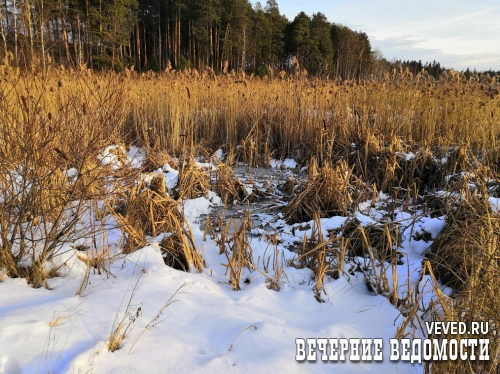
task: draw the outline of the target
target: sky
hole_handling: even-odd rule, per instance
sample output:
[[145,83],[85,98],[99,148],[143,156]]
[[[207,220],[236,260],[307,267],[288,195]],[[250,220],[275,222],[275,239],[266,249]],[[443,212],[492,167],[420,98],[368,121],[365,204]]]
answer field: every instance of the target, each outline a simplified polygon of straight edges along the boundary
[[[443,67],[459,69],[476,68],[480,71],[489,69],[500,70],[500,0],[477,0],[473,1],[457,0],[312,0],[305,1],[287,0],[278,0],[281,13],[291,20],[302,10],[309,15],[319,12],[324,13],[330,22],[339,23],[358,31],[367,32],[373,49],[379,49],[387,60],[397,59],[406,60],[439,61]],[[260,1],[265,6],[265,0]]]

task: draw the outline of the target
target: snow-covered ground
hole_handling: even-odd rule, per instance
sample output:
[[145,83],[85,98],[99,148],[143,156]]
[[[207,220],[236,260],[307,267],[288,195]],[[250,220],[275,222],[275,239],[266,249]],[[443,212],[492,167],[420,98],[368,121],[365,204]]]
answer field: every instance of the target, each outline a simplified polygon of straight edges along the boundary
[[[313,372],[358,373],[365,372],[388,373],[423,373],[423,365],[389,361],[389,339],[394,337],[403,317],[386,297],[376,295],[368,290],[362,272],[325,282],[324,304],[317,301],[312,290],[311,271],[287,266],[287,261],[296,256],[286,248],[310,234],[312,230],[296,232],[281,219],[279,214],[261,213],[255,214],[262,226],[277,233],[282,240],[276,248],[259,235],[259,227],[253,229],[251,240],[254,262],[263,271],[262,263],[269,258],[272,265],[277,250],[279,263],[283,268],[279,291],[269,289],[265,277],[257,271],[244,270],[241,291],[233,291],[225,265],[228,261],[214,240],[209,237],[204,241],[200,223],[219,200],[212,193],[206,197],[184,202],[184,213],[191,225],[197,246],[203,253],[206,265],[201,273],[188,273],[165,266],[158,244],[164,235],[148,239],[148,245],[129,255],[119,255],[109,262],[106,272],[92,271],[86,288],[80,296],[75,296],[85,275],[85,266],[76,257],[76,250],[69,247],[60,260],[68,265],[65,276],[49,279],[47,288],[33,289],[22,279],[4,278],[0,285],[0,373],[222,373]],[[384,362],[300,362],[296,362],[296,338],[383,338]],[[434,239],[444,224],[443,218],[430,218],[418,213],[411,214],[397,210],[395,219],[401,222],[403,265],[398,266],[399,294],[404,297],[407,278],[416,283],[419,279],[423,252],[432,242],[412,240],[412,233],[426,231]],[[382,208],[389,198],[381,193],[374,209],[368,204],[355,216],[364,225],[375,222],[385,214]],[[110,352],[106,346],[112,332],[121,322],[126,335],[118,350]],[[342,227],[346,217],[334,217],[320,220],[324,231]],[[176,183],[177,172],[170,167],[162,169],[169,189]],[[293,160],[271,163],[276,167],[297,167]],[[104,163],[116,162],[109,152],[101,157]],[[274,277],[274,271],[270,265],[268,277]],[[164,308],[172,296],[175,301]],[[119,234],[115,232],[109,235],[110,240]]]
[[[295,338],[383,338],[386,343],[395,334],[398,312],[384,297],[371,295],[361,279],[353,284],[342,278],[326,285],[325,303],[317,303],[309,285],[303,282],[308,272],[286,268],[288,280],[278,292],[270,290],[258,275],[240,291],[232,291],[220,262],[225,262],[214,245],[205,245],[207,268],[200,274],[189,274],[166,267],[158,250],[149,245],[124,259],[114,261],[110,270],[117,278],[94,275],[82,296],[73,296],[81,283],[81,277],[73,276],[51,279],[50,290],[29,288],[23,279],[7,279],[1,284],[2,302],[0,309],[0,371],[7,373],[82,373],[93,372],[97,373],[236,372],[369,372],[391,373],[402,372],[420,372],[419,368],[396,363],[328,363],[302,364],[295,361]],[[121,319],[129,302],[131,315],[136,315],[139,308],[138,317],[119,350],[109,353],[106,344],[116,319]],[[175,297],[176,302],[167,307],[154,325],[143,331],[175,291],[187,283]],[[256,241],[254,251],[266,249]],[[389,357],[388,344],[384,348],[384,356]]]

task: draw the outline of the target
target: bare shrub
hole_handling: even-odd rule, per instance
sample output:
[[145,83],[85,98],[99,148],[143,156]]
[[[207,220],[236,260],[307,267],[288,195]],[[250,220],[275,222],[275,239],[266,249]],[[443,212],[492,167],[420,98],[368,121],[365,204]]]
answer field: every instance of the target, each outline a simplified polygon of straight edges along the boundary
[[[114,76],[109,78],[106,89],[96,91],[80,89],[58,95],[49,94],[49,80],[42,81],[41,88],[25,77],[13,75],[4,80],[0,94],[0,159],[0,267],[6,268],[10,277],[24,277],[35,287],[40,287],[44,280],[57,274],[57,270],[48,270],[47,265],[59,254],[64,243],[73,242],[89,234],[97,228],[94,223],[85,219],[89,211],[100,214],[98,207],[93,201],[109,199],[127,173],[101,160],[100,156],[107,146],[118,142],[122,123],[120,108],[122,104],[124,87]],[[92,85],[88,79],[74,76],[79,85]]]

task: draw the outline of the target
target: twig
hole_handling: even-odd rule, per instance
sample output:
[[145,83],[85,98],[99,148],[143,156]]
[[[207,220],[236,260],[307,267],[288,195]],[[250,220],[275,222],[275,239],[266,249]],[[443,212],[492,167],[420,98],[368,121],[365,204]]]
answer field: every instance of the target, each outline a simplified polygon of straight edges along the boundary
[[227,352],[231,350],[233,346],[233,344],[240,334],[244,333],[243,332],[252,328],[256,330],[258,328],[254,325],[250,325],[244,329],[236,335],[236,336],[233,340],[228,348],[224,353],[222,357],[224,357],[227,353]]
[[165,309],[172,304],[178,300],[173,300],[174,297],[178,294],[181,289],[185,287],[190,285],[190,283],[183,283],[172,295],[158,312],[155,316],[146,326],[138,336],[135,340],[127,354],[131,354],[130,353],[137,342],[144,332],[151,326],[157,325],[158,324],[164,321],[166,318],[160,321],[158,321],[159,318],[162,314]]

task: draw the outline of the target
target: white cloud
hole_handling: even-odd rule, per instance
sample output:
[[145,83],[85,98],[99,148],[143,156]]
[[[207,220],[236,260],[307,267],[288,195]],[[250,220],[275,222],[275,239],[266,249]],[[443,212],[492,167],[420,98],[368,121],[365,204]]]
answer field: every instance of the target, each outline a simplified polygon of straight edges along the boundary
[[412,59],[426,61],[439,61],[442,65],[462,69],[475,67],[480,70],[489,69],[500,70],[500,5],[498,0],[477,0],[473,2],[469,0],[376,0],[333,0],[292,1],[278,0],[281,12],[286,14],[291,21],[299,11],[304,11],[309,14],[323,12],[331,22],[341,23],[355,30],[361,30],[367,33],[374,48],[379,48],[387,59]]

